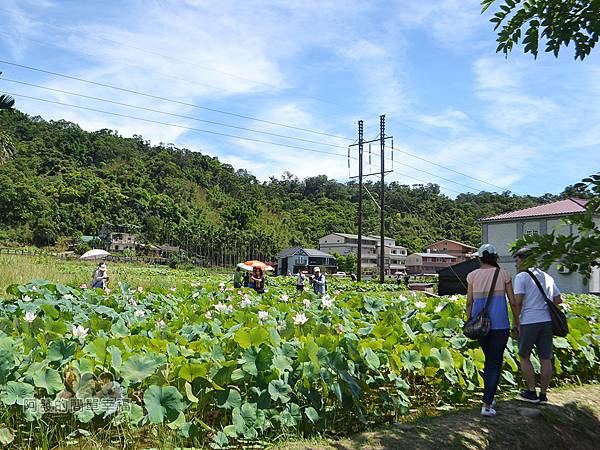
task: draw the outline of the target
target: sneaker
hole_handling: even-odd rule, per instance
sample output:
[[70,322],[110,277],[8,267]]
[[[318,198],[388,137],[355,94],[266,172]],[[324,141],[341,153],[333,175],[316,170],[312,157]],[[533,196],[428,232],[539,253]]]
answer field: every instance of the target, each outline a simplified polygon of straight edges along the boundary
[[546,404],[548,403],[548,399],[546,394],[540,392],[539,397],[539,403],[542,404]]
[[496,412],[494,408],[490,407],[491,408],[487,408],[484,406],[482,406],[481,413],[482,416],[489,417],[494,417],[496,414]]
[[539,399],[535,391],[527,390],[525,390],[520,392],[520,400],[521,400],[533,403],[539,403]]

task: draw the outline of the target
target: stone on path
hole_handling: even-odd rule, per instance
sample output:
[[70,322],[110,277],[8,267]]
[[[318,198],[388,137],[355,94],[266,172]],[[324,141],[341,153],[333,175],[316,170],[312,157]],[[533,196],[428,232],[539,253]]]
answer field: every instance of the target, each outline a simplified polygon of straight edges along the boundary
[[518,407],[517,410],[520,415],[525,417],[529,417],[531,418],[539,416],[541,413],[539,409],[522,407]]

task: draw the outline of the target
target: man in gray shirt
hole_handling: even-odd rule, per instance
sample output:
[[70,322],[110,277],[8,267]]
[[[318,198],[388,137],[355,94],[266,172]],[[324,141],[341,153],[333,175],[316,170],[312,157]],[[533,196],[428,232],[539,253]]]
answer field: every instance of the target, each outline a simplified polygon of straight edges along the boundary
[[[518,309],[516,313],[520,315],[519,341],[519,351],[520,361],[523,377],[528,385],[528,389],[520,393],[520,399],[535,403],[548,403],[546,392],[552,376],[553,339],[552,320],[546,302],[546,297],[558,305],[563,301],[553,278],[539,268],[527,268],[528,247],[516,252],[514,256],[518,273],[515,278],[514,289]],[[534,346],[536,347],[541,367],[541,384],[539,398],[536,392],[536,379],[534,369],[530,359],[531,353]],[[541,291],[533,277],[537,279],[544,292]]]

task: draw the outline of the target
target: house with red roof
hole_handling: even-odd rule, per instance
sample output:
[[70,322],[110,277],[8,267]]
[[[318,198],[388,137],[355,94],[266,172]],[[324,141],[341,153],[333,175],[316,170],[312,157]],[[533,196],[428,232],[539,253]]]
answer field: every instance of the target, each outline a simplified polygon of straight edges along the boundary
[[[569,198],[553,202],[480,219],[483,242],[493,244],[499,252],[499,262],[502,268],[506,269],[514,275],[516,272],[515,265],[509,249],[510,245],[518,239],[526,235],[547,234],[553,231],[566,235],[579,232],[574,225],[567,224],[562,220],[570,215],[584,212],[587,201],[583,199]],[[556,279],[559,288],[564,292],[585,293],[600,293],[600,271],[595,269],[589,282],[585,282],[582,276],[577,273],[570,273],[563,270],[559,271],[554,264],[547,272]],[[600,225],[600,216],[593,219]]]

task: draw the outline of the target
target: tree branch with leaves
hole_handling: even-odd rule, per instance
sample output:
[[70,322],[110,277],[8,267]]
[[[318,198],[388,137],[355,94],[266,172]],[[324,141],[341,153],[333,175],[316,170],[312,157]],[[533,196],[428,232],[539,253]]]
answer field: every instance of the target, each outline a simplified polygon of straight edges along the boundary
[[545,52],[552,52],[557,58],[562,46],[566,47],[573,41],[575,49],[575,59],[583,59],[588,56],[598,41],[600,30],[600,0],[504,0],[503,2],[495,0],[482,0],[481,4],[483,8],[482,13],[488,10],[493,4],[501,4],[490,21],[495,24],[494,30],[498,31],[498,43],[497,52],[503,52],[506,56],[515,46],[523,44],[525,53],[530,53],[537,58],[539,51],[540,44],[545,45]]

